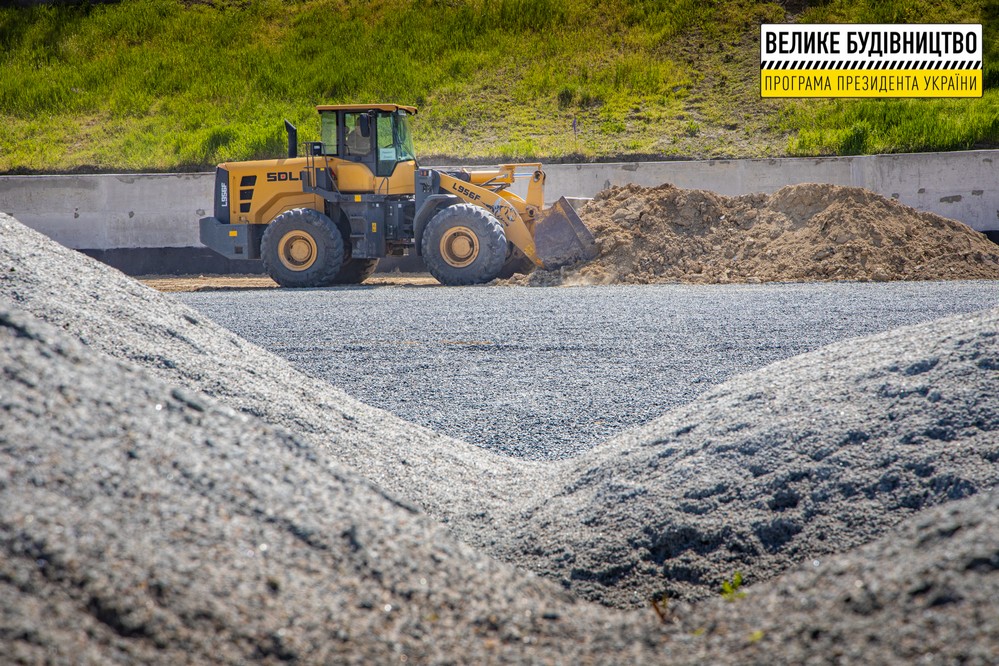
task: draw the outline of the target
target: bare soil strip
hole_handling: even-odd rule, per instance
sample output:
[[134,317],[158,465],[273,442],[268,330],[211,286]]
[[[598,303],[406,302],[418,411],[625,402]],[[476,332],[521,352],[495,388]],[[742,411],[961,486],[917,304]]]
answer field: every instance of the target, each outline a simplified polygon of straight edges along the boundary
[[[148,275],[136,277],[137,280],[161,292],[191,292],[233,290],[271,289],[279,287],[270,277],[258,275],[224,275],[168,276]],[[439,286],[438,281],[428,274],[418,273],[409,274],[390,273],[372,275],[359,286]]]

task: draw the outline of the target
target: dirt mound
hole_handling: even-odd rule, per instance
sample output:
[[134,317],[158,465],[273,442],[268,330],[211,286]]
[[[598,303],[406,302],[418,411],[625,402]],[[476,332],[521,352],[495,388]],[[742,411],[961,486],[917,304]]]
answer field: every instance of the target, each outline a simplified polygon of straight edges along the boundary
[[516,277],[507,283],[536,286],[585,284],[681,282],[702,283],[763,282],[775,281],[999,279],[999,246],[965,225],[931,213],[921,212],[863,189],[819,184],[786,186],[772,195],[756,194],[728,198],[708,191],[680,189],[668,184],[649,189],[633,185],[606,189],[580,210],[581,219],[595,235],[601,255],[586,265]]

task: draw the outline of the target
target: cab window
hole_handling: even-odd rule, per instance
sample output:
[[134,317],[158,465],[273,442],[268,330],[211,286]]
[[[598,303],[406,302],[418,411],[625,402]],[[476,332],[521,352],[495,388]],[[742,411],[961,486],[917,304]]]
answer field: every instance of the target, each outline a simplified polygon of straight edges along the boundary
[[323,145],[323,155],[334,155],[338,153],[337,136],[337,121],[335,112],[323,112],[321,115],[321,141]]
[[404,110],[392,112],[379,112],[377,116],[376,128],[377,140],[377,152],[376,175],[380,177],[391,176],[397,163],[415,159],[408,124],[408,116]]
[[377,143],[378,147],[377,162],[377,176],[387,176],[391,175],[397,161],[397,155],[394,142],[393,123],[392,115],[383,112],[378,114],[377,119]]

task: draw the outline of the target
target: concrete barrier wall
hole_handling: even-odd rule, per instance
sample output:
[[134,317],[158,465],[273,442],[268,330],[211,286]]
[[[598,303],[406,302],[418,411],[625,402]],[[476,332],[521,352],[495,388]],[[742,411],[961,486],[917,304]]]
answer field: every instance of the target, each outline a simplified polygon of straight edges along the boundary
[[[650,186],[668,182],[687,188],[709,189],[725,195],[775,191],[785,185],[806,182],[820,182],[864,187],[922,210],[931,211],[965,223],[976,230],[999,232],[999,150],[828,158],[800,158],[548,165],[546,195],[552,202],[560,196],[591,197],[607,186],[631,183]],[[147,272],[160,261],[163,273],[179,270],[256,270],[252,262],[212,262],[214,255],[199,245],[198,219],[212,209],[213,173],[192,174],[0,176],[0,209],[65,245],[105,259],[128,272]],[[189,267],[178,266],[176,259],[186,254],[177,248],[191,248],[190,257],[198,259]],[[137,250],[175,248],[170,252],[150,255]],[[142,255],[142,260],[128,265],[127,257]]]
[[212,211],[214,174],[187,174],[4,176],[0,177],[0,209],[62,244],[75,249],[106,250],[114,249],[191,247],[200,245],[198,220]]

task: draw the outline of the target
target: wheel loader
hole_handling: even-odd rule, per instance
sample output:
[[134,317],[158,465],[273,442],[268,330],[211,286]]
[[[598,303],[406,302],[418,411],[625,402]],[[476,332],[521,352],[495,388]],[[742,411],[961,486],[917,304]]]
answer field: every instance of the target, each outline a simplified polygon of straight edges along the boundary
[[[315,287],[362,282],[373,272],[380,257],[405,255],[415,250],[435,278],[446,286],[482,283],[539,267],[551,269],[596,256],[595,240],[565,198],[544,210],[545,175],[540,164],[506,164],[483,170],[424,168],[416,163],[409,123],[417,109],[396,104],[318,106],[321,141],[307,143],[304,156],[298,156],[297,129],[287,121],[288,158],[224,163],[216,169],[213,216],[200,219],[201,243],[230,259],[260,259],[269,275],[280,285],[288,287]],[[513,193],[510,187],[526,179],[526,197]]]

